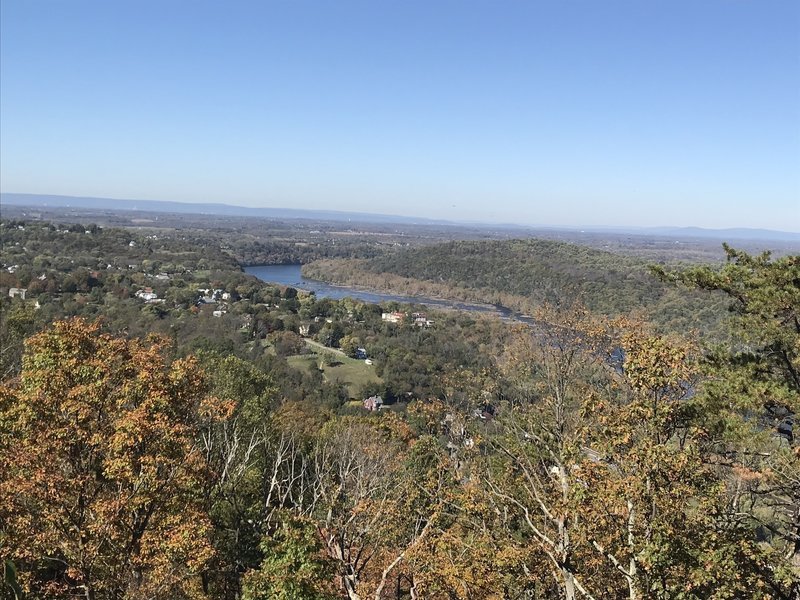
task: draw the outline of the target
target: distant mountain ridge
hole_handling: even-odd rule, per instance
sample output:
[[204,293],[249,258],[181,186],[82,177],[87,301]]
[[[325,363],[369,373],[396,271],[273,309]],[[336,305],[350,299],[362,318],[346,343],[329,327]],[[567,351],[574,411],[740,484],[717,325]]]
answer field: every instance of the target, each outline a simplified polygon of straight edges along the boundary
[[724,241],[734,239],[773,241],[791,241],[800,242],[800,233],[752,228],[738,228],[708,229],[697,227],[671,227],[662,226],[658,227],[628,228],[597,228],[592,231],[605,232],[623,232],[666,237],[684,237],[714,239]]
[[17,193],[1,193],[0,204],[35,207],[67,207],[102,210],[113,210],[269,218],[276,219],[309,219],[330,221],[432,225],[487,226],[521,230],[544,229],[551,230],[630,234],[636,235],[724,240],[751,240],[800,242],[800,233],[750,228],[707,229],[698,227],[567,227],[469,222],[360,212],[283,208],[263,208],[247,207],[217,203],[191,203],[151,200],[122,199]]
[[114,199],[95,197],[83,197],[13,193],[1,193],[0,203],[18,206],[43,207],[68,207],[107,210],[118,210],[208,215],[295,219],[309,219],[339,221],[351,221],[377,223],[453,224],[449,221],[393,215],[327,210],[298,209],[286,208],[263,208],[247,207],[216,203],[188,203],[169,201],[125,199]]

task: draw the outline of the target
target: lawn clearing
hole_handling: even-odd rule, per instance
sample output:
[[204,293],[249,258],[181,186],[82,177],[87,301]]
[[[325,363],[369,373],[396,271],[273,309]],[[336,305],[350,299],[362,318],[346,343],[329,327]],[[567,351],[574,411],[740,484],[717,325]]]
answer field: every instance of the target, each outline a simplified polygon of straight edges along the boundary
[[[361,359],[355,359],[345,356],[338,352],[313,346],[312,354],[292,356],[287,358],[289,365],[294,368],[308,370],[315,369],[322,365],[323,378],[329,382],[340,383],[347,388],[349,396],[357,400],[362,400],[357,395],[358,391],[367,383],[382,383],[382,379],[376,375],[373,365],[368,365]],[[333,363],[329,366],[325,364],[324,355],[328,355]]]

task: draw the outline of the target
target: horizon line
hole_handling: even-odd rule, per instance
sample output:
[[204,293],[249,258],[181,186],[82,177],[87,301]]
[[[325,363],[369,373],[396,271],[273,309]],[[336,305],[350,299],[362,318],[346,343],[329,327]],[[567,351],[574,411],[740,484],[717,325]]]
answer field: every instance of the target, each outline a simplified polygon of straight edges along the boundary
[[[159,204],[177,204],[189,207],[199,205],[204,206],[257,211],[281,210],[302,213],[325,213],[345,216],[348,215],[369,216],[410,221],[417,220],[433,224],[447,224],[455,226],[492,226],[521,229],[542,229],[595,232],[608,231],[639,231],[643,233],[655,233],[651,230],[673,229],[718,232],[738,231],[749,232],[764,232],[800,236],[800,231],[782,230],[759,227],[736,226],[726,227],[706,227],[694,225],[557,225],[550,224],[514,223],[499,220],[495,221],[473,219],[463,220],[388,213],[377,213],[354,210],[345,210],[329,208],[297,208],[286,206],[253,206],[216,201],[208,201],[196,200],[192,201],[143,198],[132,198],[105,196],[20,192],[0,192],[0,197],[22,197],[127,202],[131,203],[140,202]],[[127,211],[144,210],[137,208],[109,208],[103,210]],[[19,202],[11,202],[17,206],[27,206]],[[57,204],[52,207],[71,207]],[[188,214],[210,214],[200,212]]]

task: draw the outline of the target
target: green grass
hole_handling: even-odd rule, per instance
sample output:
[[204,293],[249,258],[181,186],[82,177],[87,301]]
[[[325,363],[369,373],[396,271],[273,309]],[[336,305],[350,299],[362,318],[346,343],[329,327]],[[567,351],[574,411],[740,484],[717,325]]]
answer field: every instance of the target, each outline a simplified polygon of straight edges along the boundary
[[320,358],[313,354],[309,355],[300,355],[287,357],[287,362],[292,368],[309,371],[310,370],[317,367]]
[[358,400],[357,393],[366,383],[381,383],[382,379],[375,374],[374,366],[365,364],[364,360],[349,358],[340,354],[314,348],[313,354],[293,356],[286,358],[292,368],[309,370],[317,368],[323,361],[321,354],[326,353],[333,356],[334,366],[323,365],[323,375],[326,381],[339,383],[345,385],[351,398]]

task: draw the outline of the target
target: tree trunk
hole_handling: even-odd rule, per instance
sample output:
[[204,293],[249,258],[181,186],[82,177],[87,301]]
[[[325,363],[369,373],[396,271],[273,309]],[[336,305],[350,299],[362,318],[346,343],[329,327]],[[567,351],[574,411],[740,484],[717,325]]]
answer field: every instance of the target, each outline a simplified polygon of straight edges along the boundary
[[637,589],[636,591],[638,567],[635,554],[635,534],[634,530],[635,524],[635,510],[632,500],[627,500],[627,507],[629,512],[627,526],[627,541],[630,555],[628,572],[629,600],[638,600]]
[[417,591],[416,583],[412,575],[411,582],[411,586],[409,590],[411,600],[419,600],[419,597]]
[[361,600],[361,596],[357,593],[355,583],[350,576],[345,576],[343,579],[344,588],[349,600]]
[[567,567],[562,567],[562,576],[564,584],[565,596],[565,600],[575,600],[576,596],[574,576]]

